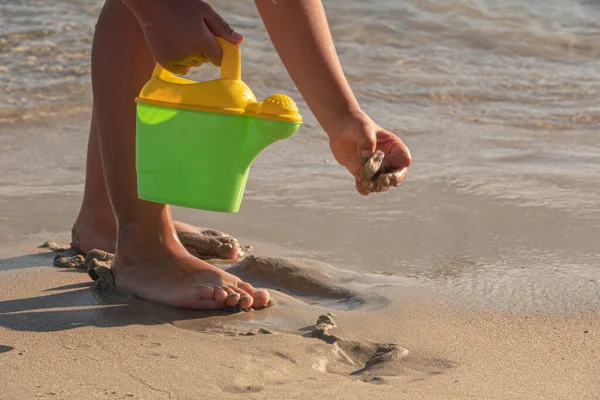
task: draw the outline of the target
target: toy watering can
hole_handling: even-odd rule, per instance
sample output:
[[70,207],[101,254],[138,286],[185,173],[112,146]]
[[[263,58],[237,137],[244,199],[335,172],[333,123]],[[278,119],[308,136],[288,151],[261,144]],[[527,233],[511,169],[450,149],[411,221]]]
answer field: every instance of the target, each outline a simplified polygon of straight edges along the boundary
[[138,197],[144,200],[198,209],[233,213],[238,212],[243,196],[250,167],[256,156],[265,148],[276,141],[289,137],[297,131],[302,121],[296,105],[291,98],[281,94],[271,95],[259,103],[251,90],[241,79],[241,49],[223,39],[216,38],[222,50],[221,78],[204,82],[195,82],[172,74],[158,65],[136,100],[137,106],[136,137],[136,158]]

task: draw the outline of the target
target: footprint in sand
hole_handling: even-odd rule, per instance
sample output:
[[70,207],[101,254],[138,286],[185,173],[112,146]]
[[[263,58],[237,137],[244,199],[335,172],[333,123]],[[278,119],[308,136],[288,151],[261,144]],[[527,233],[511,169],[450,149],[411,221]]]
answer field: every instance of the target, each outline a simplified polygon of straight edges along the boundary
[[381,381],[381,376],[398,376],[403,368],[402,363],[403,359],[409,354],[409,350],[392,343],[383,344],[365,340],[350,340],[335,335],[329,332],[337,326],[330,312],[318,317],[316,324],[308,336],[319,339],[332,346],[329,354],[319,357],[313,367],[319,371],[352,377],[356,377],[368,382],[376,383]]

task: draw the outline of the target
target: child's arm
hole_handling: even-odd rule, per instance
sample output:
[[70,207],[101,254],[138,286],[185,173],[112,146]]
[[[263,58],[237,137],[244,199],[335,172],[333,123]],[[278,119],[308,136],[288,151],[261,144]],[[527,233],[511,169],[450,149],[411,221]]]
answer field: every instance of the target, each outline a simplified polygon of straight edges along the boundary
[[[363,194],[388,188],[362,181],[358,175],[363,159],[377,149],[385,153],[384,167],[388,170],[397,170],[389,183],[393,185],[399,184],[405,177],[411,161],[409,150],[396,135],[379,127],[360,108],[346,80],[336,54],[321,1],[315,0],[255,0],[273,42],[292,78],[330,139],[330,146],[335,159],[355,176],[357,190]],[[137,18],[144,33],[148,45],[156,61],[164,67],[177,74],[186,74],[190,68],[208,60],[218,65],[222,54],[214,36],[219,36],[235,44],[241,44],[244,38],[237,33],[203,0],[122,0]]]
[[376,148],[382,150],[386,155],[385,167],[402,171],[400,181],[406,176],[406,170],[411,161],[409,150],[398,137],[375,124],[361,109],[345,77],[334,46],[321,0],[276,1],[270,0],[254,0],[273,43],[294,82],[302,94],[311,110],[329,137],[332,151],[338,162],[346,167],[357,179],[357,189],[364,194],[368,194],[357,175],[361,165],[361,159],[372,154]]
[[[274,45],[292,78],[321,125],[327,131],[334,131],[341,118],[352,112],[360,112],[360,107],[346,79],[336,53],[324,11],[320,0],[288,1],[256,0],[255,2]],[[374,146],[368,145],[367,150],[374,151]]]

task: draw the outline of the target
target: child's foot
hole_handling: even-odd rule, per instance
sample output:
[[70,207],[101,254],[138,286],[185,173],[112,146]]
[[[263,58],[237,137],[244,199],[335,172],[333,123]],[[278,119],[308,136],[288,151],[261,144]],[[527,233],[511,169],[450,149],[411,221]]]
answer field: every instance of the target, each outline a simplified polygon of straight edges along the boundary
[[[235,259],[244,255],[246,249],[240,245],[239,241],[230,235],[217,231],[193,226],[176,220],[174,224],[180,240],[186,249],[193,255],[202,259]],[[71,245],[77,253],[85,254],[91,250],[97,249],[112,253],[115,253],[116,233],[116,225],[113,218],[90,222],[77,220],[72,230],[72,240]]]
[[229,306],[234,307],[238,305],[243,309],[264,307],[271,301],[268,291],[254,289],[251,285],[230,274],[211,265],[191,255],[173,238],[166,237],[152,243],[140,240],[136,233],[128,236],[121,233],[112,268],[115,284],[120,291],[136,295],[143,298],[178,307],[197,309],[219,309]]

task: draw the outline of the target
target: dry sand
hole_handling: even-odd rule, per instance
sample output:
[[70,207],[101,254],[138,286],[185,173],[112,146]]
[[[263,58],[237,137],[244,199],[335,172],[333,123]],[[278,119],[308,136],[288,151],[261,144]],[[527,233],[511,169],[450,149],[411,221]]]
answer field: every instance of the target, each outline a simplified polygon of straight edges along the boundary
[[[0,230],[0,370],[2,381],[0,399],[67,398],[211,399],[215,398],[298,399],[326,398],[341,399],[388,398],[433,399],[458,398],[547,399],[558,398],[591,399],[600,397],[600,318],[592,311],[564,313],[559,308],[516,313],[501,308],[483,307],[475,300],[470,302],[430,281],[404,274],[375,273],[372,265],[362,270],[320,261],[332,256],[310,257],[300,249],[274,245],[252,219],[275,220],[277,213],[267,215],[259,201],[246,200],[246,211],[235,217],[235,223],[256,237],[254,253],[260,256],[295,256],[295,260],[270,259],[271,275],[250,259],[243,266],[225,267],[272,291],[275,305],[265,310],[218,315],[171,308],[97,289],[84,271],[51,267],[54,253],[37,247],[46,239],[67,242],[69,225],[79,201],[79,196],[43,195],[28,197],[5,197],[0,205],[3,220]],[[180,215],[221,224],[223,229],[230,227],[233,217],[177,210]],[[301,211],[287,210],[290,222],[304,220]],[[296,238],[304,237],[300,223]]]

